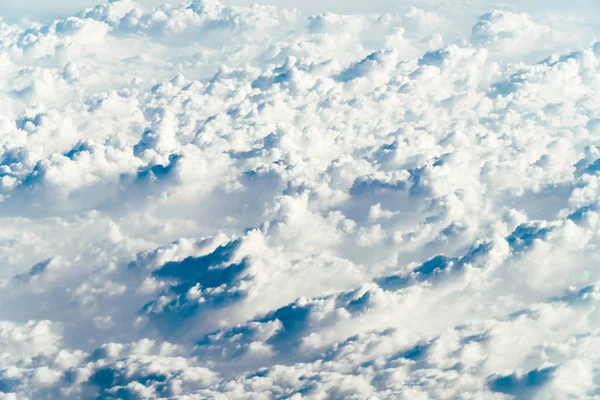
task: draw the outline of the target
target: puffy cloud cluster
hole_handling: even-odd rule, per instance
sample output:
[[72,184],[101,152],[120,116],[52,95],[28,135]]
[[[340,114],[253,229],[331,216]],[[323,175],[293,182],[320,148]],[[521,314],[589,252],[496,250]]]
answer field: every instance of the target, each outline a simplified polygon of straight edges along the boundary
[[600,43],[594,43],[587,27],[576,34],[561,33],[550,19],[506,11],[487,12],[465,29],[435,10],[411,7],[395,15],[343,16],[328,13],[314,16],[267,6],[233,7],[207,0],[146,10],[130,0],[114,0],[70,17],[41,24],[0,25],[0,328],[0,399],[397,398],[592,398],[600,389],[598,334],[600,211]]

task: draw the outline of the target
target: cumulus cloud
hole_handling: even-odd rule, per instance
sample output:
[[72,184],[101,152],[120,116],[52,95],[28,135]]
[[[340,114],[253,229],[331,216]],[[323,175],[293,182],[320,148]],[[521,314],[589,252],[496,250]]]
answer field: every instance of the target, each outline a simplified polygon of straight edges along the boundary
[[575,33],[574,17],[527,13],[498,5],[463,26],[448,9],[415,2],[391,14],[316,15],[270,6],[233,7],[211,0],[148,8],[129,0],[113,0],[59,19],[40,22],[0,23],[0,273],[0,399],[167,398],[503,398],[534,399],[591,398],[598,392],[598,273],[600,158],[600,48],[594,28],[584,24]]

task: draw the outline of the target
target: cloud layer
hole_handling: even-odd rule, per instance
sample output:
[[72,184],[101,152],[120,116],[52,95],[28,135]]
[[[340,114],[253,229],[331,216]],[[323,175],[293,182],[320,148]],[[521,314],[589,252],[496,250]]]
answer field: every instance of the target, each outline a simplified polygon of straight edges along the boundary
[[439,10],[416,3],[396,14],[342,16],[329,13],[314,16],[269,6],[231,7],[209,0],[145,10],[131,0],[115,0],[45,24],[0,22],[0,344],[0,399],[47,399],[416,398],[550,399],[589,398],[600,394],[599,348],[600,254],[600,42],[593,41],[598,29],[570,17],[562,19],[490,9],[467,28]]

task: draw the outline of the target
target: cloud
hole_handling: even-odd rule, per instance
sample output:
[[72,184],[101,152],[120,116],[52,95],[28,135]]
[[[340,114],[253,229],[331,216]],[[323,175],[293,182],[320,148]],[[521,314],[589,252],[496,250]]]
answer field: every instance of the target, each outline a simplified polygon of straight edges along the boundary
[[[356,15],[309,14],[271,6],[232,7],[213,0],[151,8],[128,0],[114,0],[54,20],[0,24],[0,240],[0,398],[388,398],[587,398],[597,393],[598,332],[599,146],[597,142],[600,53],[595,28],[572,15],[553,16],[540,8],[528,14],[508,3],[490,11],[474,0],[446,6],[411,1],[393,13]],[[473,21],[454,17],[465,8]]]

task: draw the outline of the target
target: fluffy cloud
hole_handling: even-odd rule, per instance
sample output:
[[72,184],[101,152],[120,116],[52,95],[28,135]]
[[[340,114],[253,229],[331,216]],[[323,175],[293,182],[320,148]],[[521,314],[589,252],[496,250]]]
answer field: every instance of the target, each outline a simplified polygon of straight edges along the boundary
[[314,16],[268,6],[232,7],[208,0],[145,10],[131,0],[115,0],[48,23],[0,24],[0,265],[0,398],[168,398],[179,399],[228,398],[590,398],[598,391],[598,282],[600,131],[600,47],[586,25],[575,34],[565,34],[573,19],[493,10],[464,27],[439,9],[409,7],[395,14],[342,16],[329,13]]

